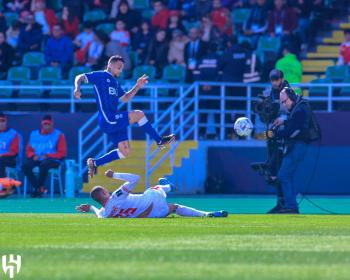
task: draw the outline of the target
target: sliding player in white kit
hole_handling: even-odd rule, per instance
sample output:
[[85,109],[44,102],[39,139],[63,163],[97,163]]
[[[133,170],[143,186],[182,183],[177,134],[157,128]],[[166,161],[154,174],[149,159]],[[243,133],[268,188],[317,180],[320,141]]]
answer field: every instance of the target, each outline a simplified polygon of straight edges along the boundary
[[142,194],[132,194],[131,192],[136,186],[141,176],[133,174],[112,172],[112,170],[108,170],[105,174],[107,177],[126,181],[124,184],[110,195],[107,189],[101,186],[95,186],[90,193],[91,197],[103,207],[99,209],[89,204],[83,204],[75,208],[81,212],[94,212],[98,218],[162,218],[166,217],[170,214],[175,213],[181,216],[194,217],[227,217],[228,215],[227,211],[206,212],[191,208],[183,205],[167,203],[166,198],[166,194],[174,189],[174,187],[166,178],[159,178],[159,184],[153,187],[148,189]]

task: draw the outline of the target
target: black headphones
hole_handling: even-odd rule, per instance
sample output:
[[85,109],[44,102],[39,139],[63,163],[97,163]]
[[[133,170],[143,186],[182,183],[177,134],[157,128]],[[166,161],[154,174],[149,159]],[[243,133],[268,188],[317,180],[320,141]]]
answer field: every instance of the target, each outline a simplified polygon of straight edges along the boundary
[[284,91],[285,91],[289,99],[293,101],[294,102],[298,101],[297,100],[298,95],[297,97],[297,95],[292,88],[288,87],[284,87],[283,90]]

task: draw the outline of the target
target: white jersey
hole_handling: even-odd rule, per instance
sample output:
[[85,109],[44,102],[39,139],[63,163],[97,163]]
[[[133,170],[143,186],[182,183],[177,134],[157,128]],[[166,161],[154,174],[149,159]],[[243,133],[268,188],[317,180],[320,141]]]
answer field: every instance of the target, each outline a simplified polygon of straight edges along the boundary
[[161,187],[156,186],[147,190],[142,194],[133,194],[129,193],[128,183],[126,183],[114,192],[112,194],[107,202],[104,207],[96,211],[96,215],[100,218],[133,218],[137,217],[148,209],[152,204],[152,209],[147,218],[152,218],[150,217],[157,218],[166,217],[169,213],[169,209],[166,200],[166,194]]

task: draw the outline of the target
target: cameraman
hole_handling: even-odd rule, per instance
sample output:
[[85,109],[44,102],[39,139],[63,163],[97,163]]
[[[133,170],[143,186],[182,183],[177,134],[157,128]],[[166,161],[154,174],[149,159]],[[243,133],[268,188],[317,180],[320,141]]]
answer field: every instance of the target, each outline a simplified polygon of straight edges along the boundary
[[284,142],[283,157],[281,166],[278,173],[278,183],[281,185],[276,188],[282,190],[282,192],[284,203],[276,205],[269,213],[290,214],[299,214],[298,205],[296,199],[296,191],[293,185],[293,181],[297,168],[302,160],[303,160],[309,143],[319,138],[319,129],[313,118],[311,109],[307,101],[300,96],[299,96],[290,88],[284,88],[280,94],[280,103],[288,110],[289,115],[286,121],[280,118],[275,121],[272,129],[267,132],[268,139],[280,139]]
[[[259,127],[259,123],[263,122],[265,127],[265,131],[271,128],[274,121],[279,118],[286,118],[287,111],[279,104],[279,95],[282,89],[289,86],[288,81],[284,80],[284,75],[282,71],[275,69],[270,72],[270,79],[272,87],[270,90],[265,90],[260,98],[263,99],[257,103],[254,110],[258,115],[256,121],[256,126]],[[269,184],[275,184],[274,178],[276,178],[281,163],[282,155],[280,140],[276,139],[267,139],[267,147],[268,157],[266,163],[255,163],[251,164],[253,169],[261,174]],[[282,194],[279,194],[277,204],[281,203],[282,198]],[[264,137],[266,137],[266,133],[264,131]]]
[[[269,93],[265,92],[264,93],[265,96],[269,96],[273,102],[279,103],[280,93],[285,87],[290,88],[288,81],[284,79],[284,73],[277,69],[273,69],[270,73],[270,79],[272,86],[272,88]],[[281,162],[281,157],[280,144],[277,139],[267,139],[268,157],[268,163],[269,171],[272,176],[276,175],[279,169]],[[280,107],[278,114],[278,119],[283,120],[281,119],[286,118],[286,113],[284,107]]]

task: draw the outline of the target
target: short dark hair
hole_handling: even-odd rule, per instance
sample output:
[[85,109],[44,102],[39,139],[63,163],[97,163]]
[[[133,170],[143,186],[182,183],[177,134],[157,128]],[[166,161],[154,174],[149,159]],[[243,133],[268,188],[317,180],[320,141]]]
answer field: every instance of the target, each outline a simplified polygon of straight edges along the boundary
[[4,119],[5,118],[6,120],[7,116],[2,112],[0,112],[0,118]]
[[52,121],[53,120],[52,116],[47,114],[48,115],[44,115],[42,120],[44,120],[42,121],[46,120]]
[[86,29],[84,28],[89,29],[93,29],[94,25],[91,21],[87,21],[83,23],[83,28]]
[[99,202],[99,199],[101,192],[102,194],[103,188],[102,186],[96,186],[90,191],[90,195],[92,199],[98,202]]
[[284,78],[284,75],[282,71],[277,69],[273,69],[273,71],[272,69],[269,75],[271,81],[280,80],[278,79]]
[[111,56],[108,61],[108,64],[113,63],[117,63],[115,62],[122,61],[120,62],[125,63],[125,61],[122,56],[118,55],[113,55],[115,56]]

